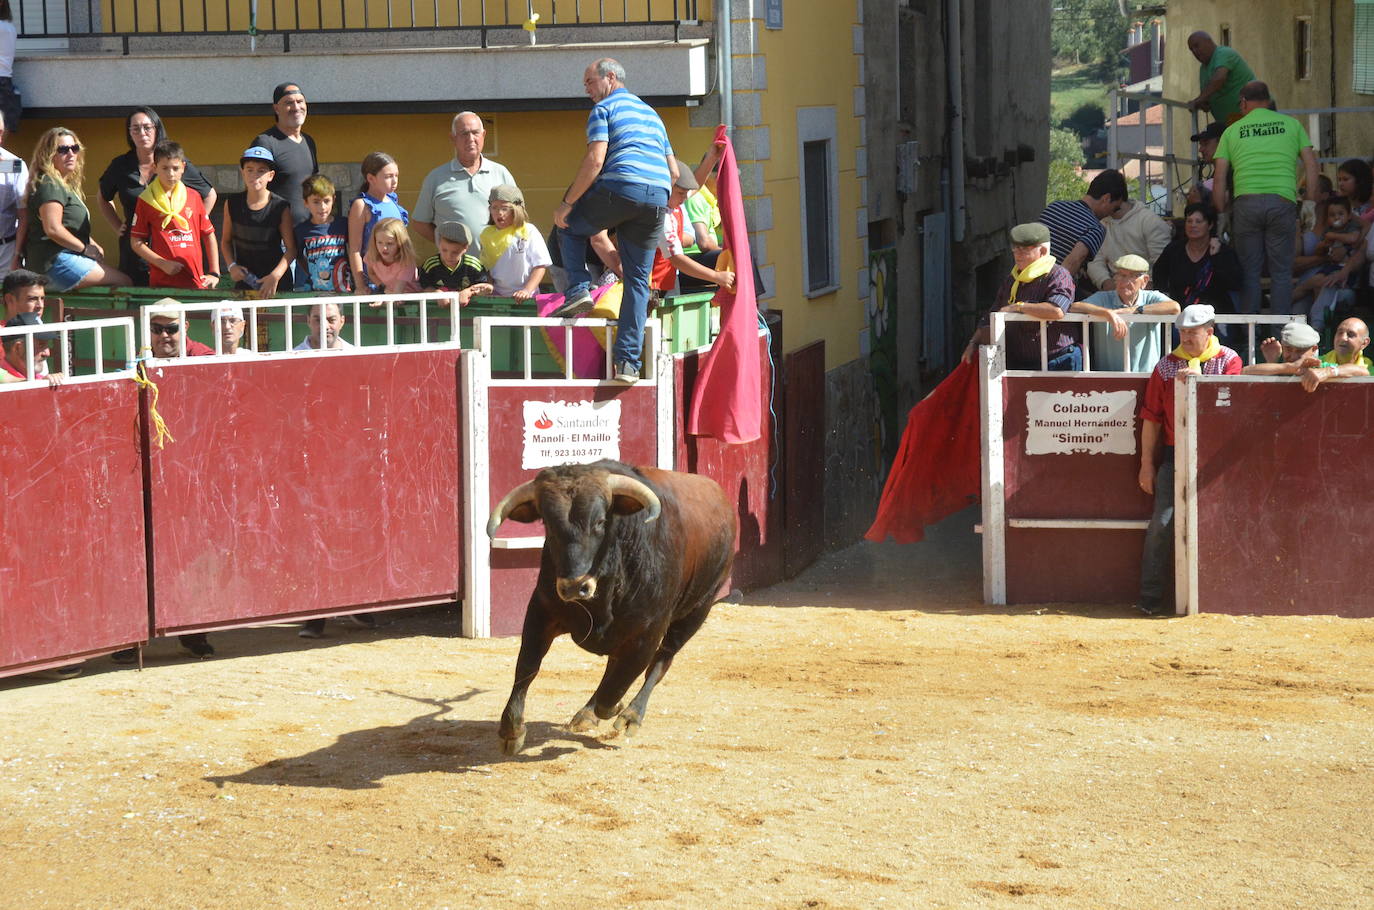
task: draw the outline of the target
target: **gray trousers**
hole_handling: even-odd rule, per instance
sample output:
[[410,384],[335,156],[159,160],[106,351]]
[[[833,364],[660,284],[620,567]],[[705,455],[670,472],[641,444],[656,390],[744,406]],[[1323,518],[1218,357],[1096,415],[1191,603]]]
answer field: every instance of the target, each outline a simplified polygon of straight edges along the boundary
[[1241,314],[1254,315],[1260,311],[1262,269],[1267,262],[1270,279],[1270,311],[1274,314],[1289,314],[1291,305],[1293,282],[1292,272],[1296,240],[1298,211],[1296,203],[1276,194],[1247,194],[1235,198],[1232,207],[1231,231],[1242,270],[1242,286],[1239,310]]
[[1154,511],[1146,533],[1142,556],[1140,590],[1140,602],[1143,607],[1155,608],[1161,605],[1166,594],[1171,590],[1174,565],[1174,448],[1162,447],[1154,481]]

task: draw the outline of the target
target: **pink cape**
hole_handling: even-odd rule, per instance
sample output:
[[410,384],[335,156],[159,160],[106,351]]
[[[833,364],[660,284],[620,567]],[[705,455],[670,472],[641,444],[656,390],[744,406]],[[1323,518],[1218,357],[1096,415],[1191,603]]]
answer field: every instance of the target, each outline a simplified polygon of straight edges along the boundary
[[721,214],[725,248],[732,253],[735,276],[734,290],[719,289],[713,301],[721,307],[721,332],[702,362],[686,424],[689,434],[714,437],[731,444],[749,443],[763,436],[761,391],[762,375],[753,268],[744,213],[742,194],[733,149],[724,126],[719,126],[714,141],[724,143],[717,181],[717,195]]

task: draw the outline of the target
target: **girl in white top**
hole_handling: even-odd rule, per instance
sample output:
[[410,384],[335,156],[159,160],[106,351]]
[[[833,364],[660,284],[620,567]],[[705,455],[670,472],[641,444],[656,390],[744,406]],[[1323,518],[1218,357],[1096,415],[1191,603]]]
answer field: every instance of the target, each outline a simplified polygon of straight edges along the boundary
[[552,263],[546,244],[539,230],[529,223],[522,192],[514,185],[502,184],[493,188],[489,196],[490,223],[480,234],[481,260],[493,282],[495,296],[509,296],[518,301],[526,301],[536,295],[546,270]]

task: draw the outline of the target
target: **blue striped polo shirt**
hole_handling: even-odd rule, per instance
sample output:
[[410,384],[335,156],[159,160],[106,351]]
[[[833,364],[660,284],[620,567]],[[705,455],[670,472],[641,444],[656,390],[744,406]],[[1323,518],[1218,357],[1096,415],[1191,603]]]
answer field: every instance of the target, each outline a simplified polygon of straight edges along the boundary
[[655,111],[639,98],[622,87],[616,89],[594,106],[589,115],[587,125],[587,142],[607,142],[607,154],[599,179],[662,187],[671,191],[672,180],[665,156],[673,154],[663,123]]

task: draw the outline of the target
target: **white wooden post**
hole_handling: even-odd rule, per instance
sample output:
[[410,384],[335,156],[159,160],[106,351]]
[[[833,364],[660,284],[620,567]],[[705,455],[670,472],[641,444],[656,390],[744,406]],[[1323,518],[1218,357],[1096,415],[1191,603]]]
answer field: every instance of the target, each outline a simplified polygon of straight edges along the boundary
[[463,477],[463,519],[462,564],[464,573],[462,633],[466,638],[490,638],[491,588],[491,543],[486,534],[486,524],[490,513],[489,434],[489,408],[490,362],[486,351],[463,351],[461,358],[463,405],[462,428],[464,442]]
[[1198,377],[1193,375],[1177,376],[1174,386],[1175,408],[1174,525],[1175,559],[1174,568],[1177,614],[1196,615],[1198,611],[1197,468],[1197,419]]
[[987,604],[1002,605],[1006,603],[1005,511],[1003,432],[1004,400],[1002,373],[1006,370],[1002,348],[994,345],[979,346],[978,353],[981,412],[983,564],[984,600]]

